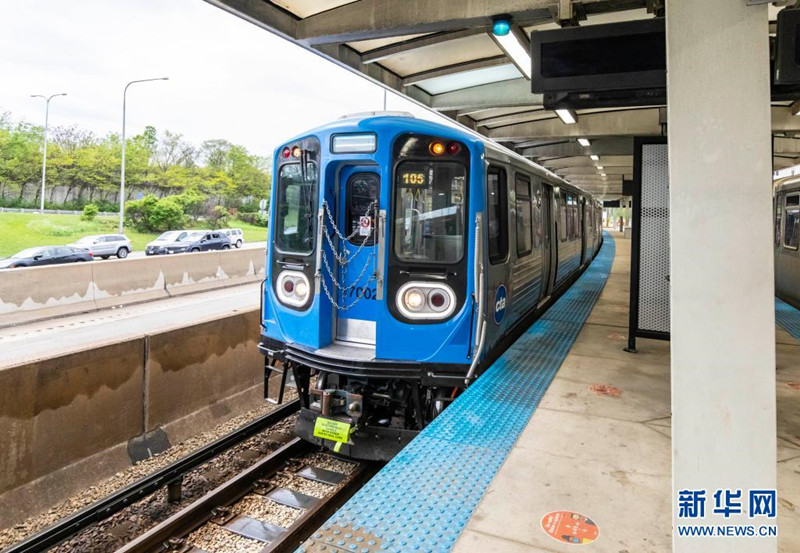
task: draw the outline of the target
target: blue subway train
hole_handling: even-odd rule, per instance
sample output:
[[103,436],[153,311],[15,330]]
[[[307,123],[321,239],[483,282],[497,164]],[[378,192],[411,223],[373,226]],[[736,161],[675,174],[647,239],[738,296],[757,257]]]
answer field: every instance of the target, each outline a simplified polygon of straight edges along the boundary
[[391,458],[478,376],[577,278],[599,249],[602,240],[600,204],[589,195],[527,159],[469,132],[402,114],[372,113],[343,118],[284,143],[275,153],[260,352],[293,373],[302,405],[296,429],[299,436],[356,458],[383,460]]

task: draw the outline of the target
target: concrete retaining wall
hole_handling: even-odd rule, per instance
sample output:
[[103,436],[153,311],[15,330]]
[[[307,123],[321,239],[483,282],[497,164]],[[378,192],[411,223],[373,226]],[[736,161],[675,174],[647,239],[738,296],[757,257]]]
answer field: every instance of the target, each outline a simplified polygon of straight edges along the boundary
[[124,342],[0,370],[0,528],[17,523],[26,517],[49,507],[83,488],[130,465],[127,445],[156,431],[174,444],[263,403],[263,358],[258,352],[259,310],[251,310],[164,331],[130,338]]
[[258,248],[234,250],[85,263],[79,263],[0,271],[0,328],[60,316],[146,301],[205,290],[257,281],[263,278],[265,266],[265,249]]

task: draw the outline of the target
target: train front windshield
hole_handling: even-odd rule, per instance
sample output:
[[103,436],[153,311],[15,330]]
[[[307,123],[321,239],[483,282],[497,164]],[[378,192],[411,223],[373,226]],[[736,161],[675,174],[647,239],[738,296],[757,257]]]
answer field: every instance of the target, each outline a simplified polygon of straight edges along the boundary
[[466,168],[460,162],[432,161],[406,161],[399,164],[396,173],[395,200],[396,210],[394,234],[395,238],[395,254],[401,261],[428,263],[456,263],[463,257],[465,232],[464,225]]
[[315,163],[307,163],[305,172],[301,171],[301,163],[292,163],[281,166],[278,181],[278,204],[275,237],[277,246],[282,252],[308,255],[314,250],[314,224],[317,180]]

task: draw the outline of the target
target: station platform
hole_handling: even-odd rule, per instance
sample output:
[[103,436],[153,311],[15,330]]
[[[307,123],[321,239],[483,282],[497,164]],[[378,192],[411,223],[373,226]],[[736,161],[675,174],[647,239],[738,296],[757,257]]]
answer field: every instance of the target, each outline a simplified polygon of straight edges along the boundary
[[[459,553],[561,553],[575,550],[575,543],[587,545],[586,550],[605,553],[666,553],[672,550],[670,374],[669,342],[637,338],[637,354],[626,353],[630,271],[630,242],[619,233],[607,233],[602,251],[576,284],[473,385],[300,548],[299,552],[452,551]],[[777,347],[779,545],[781,553],[800,551],[800,333],[800,312],[792,308],[784,318],[796,317],[797,339],[781,327],[776,327]],[[567,527],[580,530],[573,539]]]

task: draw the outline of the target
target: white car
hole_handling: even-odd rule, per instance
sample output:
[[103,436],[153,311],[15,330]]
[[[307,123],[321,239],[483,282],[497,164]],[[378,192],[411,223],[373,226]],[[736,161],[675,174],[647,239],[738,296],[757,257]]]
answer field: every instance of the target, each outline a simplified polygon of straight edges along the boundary
[[132,250],[132,246],[130,241],[125,235],[115,234],[97,235],[84,237],[69,246],[88,250],[95,258],[100,257],[107,260],[110,256],[115,256],[123,260]]
[[242,229],[220,229],[218,232],[225,235],[230,239],[231,245],[237,248],[241,248],[244,242],[244,237]]

